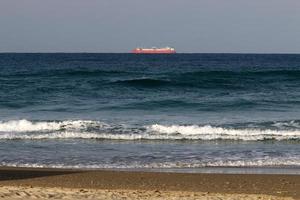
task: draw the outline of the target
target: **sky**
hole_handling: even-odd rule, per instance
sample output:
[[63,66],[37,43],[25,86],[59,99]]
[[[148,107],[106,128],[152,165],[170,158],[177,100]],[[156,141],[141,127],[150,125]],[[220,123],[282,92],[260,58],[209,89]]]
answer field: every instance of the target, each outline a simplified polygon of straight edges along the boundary
[[183,53],[300,53],[300,0],[0,0],[0,52],[127,52],[136,47],[157,47],[170,46]]

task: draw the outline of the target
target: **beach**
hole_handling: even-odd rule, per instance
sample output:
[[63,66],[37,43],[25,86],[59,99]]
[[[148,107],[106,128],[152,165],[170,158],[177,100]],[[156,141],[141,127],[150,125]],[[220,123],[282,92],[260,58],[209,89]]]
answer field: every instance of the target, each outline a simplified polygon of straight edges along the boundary
[[0,0],[0,200],[74,199],[105,200],[277,200],[300,200],[300,0],[270,1],[265,0],[239,1],[235,0],[227,1],[195,0],[143,1],[137,0],[115,1],[19,0]]
[[300,175],[243,174],[215,174],[193,173],[142,172],[124,171],[93,170],[55,169],[25,168],[12,168],[2,167],[0,170],[0,198],[3,199],[35,199],[39,198],[54,199],[299,199]]

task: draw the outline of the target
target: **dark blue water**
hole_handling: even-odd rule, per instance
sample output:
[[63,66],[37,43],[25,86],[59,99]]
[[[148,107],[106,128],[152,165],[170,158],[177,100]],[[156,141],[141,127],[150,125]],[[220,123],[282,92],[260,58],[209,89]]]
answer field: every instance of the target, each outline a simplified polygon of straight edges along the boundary
[[300,167],[300,55],[213,54],[136,55],[132,54],[0,54],[0,165],[5,166],[77,167],[84,168],[189,168],[193,169],[211,166],[263,166],[273,167],[281,166]]

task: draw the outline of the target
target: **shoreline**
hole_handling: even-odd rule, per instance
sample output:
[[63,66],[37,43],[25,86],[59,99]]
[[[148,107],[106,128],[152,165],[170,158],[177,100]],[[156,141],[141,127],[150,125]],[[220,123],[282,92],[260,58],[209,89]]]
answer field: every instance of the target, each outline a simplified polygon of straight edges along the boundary
[[234,167],[236,166],[231,167],[225,166],[227,167],[212,166],[214,167],[189,168],[114,168],[106,169],[108,168],[98,169],[80,169],[83,170],[87,170],[91,171],[96,170],[101,170],[116,171],[139,172],[149,172],[172,173],[185,173],[190,174],[188,173],[195,174],[238,174],[255,174],[276,175],[274,174],[281,175],[300,175],[300,167],[291,166],[287,166],[281,167],[283,166],[268,167],[270,166],[264,167]]
[[132,172],[147,172],[170,173],[177,173],[198,174],[252,174],[279,175],[300,175],[300,166],[249,166],[245,167],[241,166],[214,166],[194,168],[96,168],[64,167],[55,167],[33,166],[0,166],[0,170],[3,169],[9,169],[7,170],[13,169],[24,170],[33,169],[40,170],[38,169],[45,170],[74,171],[109,171]]
[[300,175],[278,174],[232,174],[210,173],[187,173],[155,172],[129,171],[103,170],[60,169],[39,168],[0,167],[0,188],[21,188],[28,190],[35,188],[59,188],[62,190],[70,189],[71,190],[93,190],[102,191],[106,190],[121,191],[149,191],[150,193],[154,191],[159,191],[163,193],[172,193],[180,192],[190,194],[194,194],[198,193],[210,195],[214,194],[233,195],[269,195],[280,198],[287,197],[298,199],[300,198]]

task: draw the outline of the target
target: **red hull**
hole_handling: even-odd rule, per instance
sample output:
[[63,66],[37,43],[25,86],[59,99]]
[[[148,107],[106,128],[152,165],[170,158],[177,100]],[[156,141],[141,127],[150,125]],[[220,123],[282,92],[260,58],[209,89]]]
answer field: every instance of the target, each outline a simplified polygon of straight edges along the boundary
[[140,54],[172,54],[177,52],[173,49],[142,49],[138,48],[133,50],[132,49],[131,53]]

